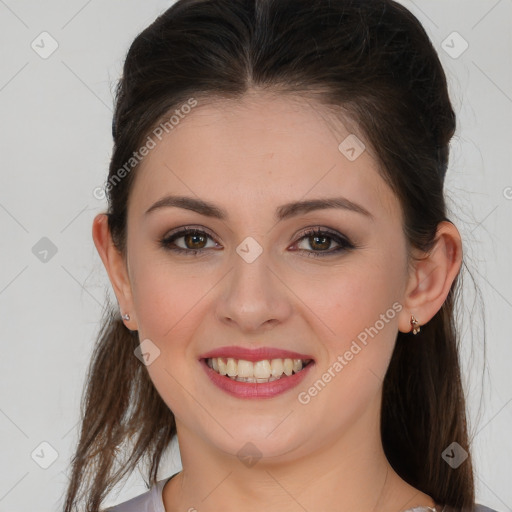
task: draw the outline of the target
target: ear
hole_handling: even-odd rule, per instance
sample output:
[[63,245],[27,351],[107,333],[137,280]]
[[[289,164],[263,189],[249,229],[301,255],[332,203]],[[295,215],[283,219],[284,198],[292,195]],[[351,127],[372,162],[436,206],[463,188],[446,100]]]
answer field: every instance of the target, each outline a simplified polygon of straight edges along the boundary
[[418,321],[420,326],[428,323],[441,308],[460,269],[462,262],[462,243],[460,235],[454,224],[448,221],[442,221],[438,226],[436,234],[435,244],[429,253],[421,253],[421,259],[413,262],[413,267],[411,271],[403,301],[404,308],[401,312],[399,318],[399,330],[405,333],[413,331],[410,321],[412,314]]
[[130,320],[124,320],[125,325],[132,330],[137,330],[137,326],[133,304],[131,285],[125,259],[113,243],[108,224],[108,218],[106,214],[98,214],[94,219],[92,229],[92,235],[96,248],[105,267],[116,296],[120,308],[123,314],[129,313]]

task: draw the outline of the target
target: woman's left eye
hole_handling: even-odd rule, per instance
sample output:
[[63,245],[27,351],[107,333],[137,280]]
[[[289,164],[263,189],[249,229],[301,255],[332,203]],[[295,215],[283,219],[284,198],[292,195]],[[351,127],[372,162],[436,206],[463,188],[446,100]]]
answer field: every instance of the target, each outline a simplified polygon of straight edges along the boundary
[[[308,256],[319,257],[330,256],[341,252],[350,250],[355,248],[355,245],[351,243],[347,237],[336,232],[315,228],[304,233],[299,240],[306,240],[310,247],[315,247],[322,250],[311,251],[305,250]],[[324,250],[331,246],[333,240],[339,246],[334,249]],[[304,251],[304,249],[300,249],[299,250]]]
[[[294,249],[302,252],[306,252],[308,256],[319,257],[332,255],[343,251],[347,251],[355,248],[348,238],[338,233],[316,228],[311,229],[304,233],[292,247],[296,247],[302,240],[307,241],[310,247],[317,250],[310,250],[302,248]],[[161,240],[161,245],[167,250],[193,256],[204,252],[207,247],[208,239],[214,241],[214,249],[217,245],[211,235],[197,228],[187,228],[170,235]],[[177,245],[176,241],[183,239],[184,246]],[[333,241],[339,246],[335,248],[331,248]]]

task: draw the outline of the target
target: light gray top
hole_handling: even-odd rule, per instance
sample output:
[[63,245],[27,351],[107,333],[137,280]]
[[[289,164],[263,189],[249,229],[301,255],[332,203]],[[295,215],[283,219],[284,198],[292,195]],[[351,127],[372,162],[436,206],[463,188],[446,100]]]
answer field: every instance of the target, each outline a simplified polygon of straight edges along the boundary
[[[144,493],[127,501],[105,510],[105,512],[166,512],[164,507],[162,495],[164,485],[175,475],[159,481],[150,489]],[[425,507],[416,507],[402,512],[443,512],[449,507],[444,507],[441,511],[435,508]],[[499,512],[479,504],[476,504],[473,512]]]
[[165,484],[171,478],[167,478],[159,481],[148,491],[140,495],[106,510],[105,512],[166,512],[163,504],[162,491]]

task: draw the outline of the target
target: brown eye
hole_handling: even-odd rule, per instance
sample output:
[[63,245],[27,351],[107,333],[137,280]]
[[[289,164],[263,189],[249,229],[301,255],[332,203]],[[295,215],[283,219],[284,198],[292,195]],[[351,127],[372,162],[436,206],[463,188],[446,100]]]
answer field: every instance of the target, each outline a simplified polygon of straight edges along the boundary
[[191,233],[181,237],[185,240],[185,245],[190,249],[203,249],[207,242],[207,237],[202,234]]
[[[172,234],[161,240],[160,244],[166,249],[174,252],[194,255],[198,253],[205,252],[205,249],[212,248],[212,246],[207,247],[208,239],[214,240],[209,234],[201,230],[195,229],[182,229],[182,230]],[[216,246],[215,240],[213,247],[214,249]]]
[[[324,230],[314,229],[315,230],[310,230],[303,234],[296,246],[303,240],[307,241],[307,244],[311,250],[302,248],[297,249],[300,251],[306,252],[308,256],[319,257],[332,255],[355,248],[355,246],[343,235]],[[332,244],[334,243],[339,246],[332,249]]]
[[308,238],[311,247],[314,249],[324,250],[329,249],[332,241],[332,238],[327,236],[313,236]]

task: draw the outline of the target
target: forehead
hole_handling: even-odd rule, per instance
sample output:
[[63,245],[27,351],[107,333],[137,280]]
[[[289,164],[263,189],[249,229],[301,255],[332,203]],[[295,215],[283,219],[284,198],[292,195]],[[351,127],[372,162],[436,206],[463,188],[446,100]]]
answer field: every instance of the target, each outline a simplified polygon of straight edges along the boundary
[[[240,100],[221,100],[200,102],[186,114],[182,115],[169,133],[164,132],[159,139],[151,135],[155,144],[139,165],[130,200],[130,209],[145,210],[165,194],[178,194],[194,196],[224,205],[227,210],[240,208],[239,200],[243,198],[244,208],[255,213],[263,208],[273,208],[284,202],[303,199],[341,195],[372,208],[376,215],[400,216],[398,200],[379,174],[379,164],[371,146],[354,122],[346,117],[340,118],[318,104],[302,97],[278,96],[265,94],[249,95]],[[366,147],[354,161],[339,147],[344,140],[353,141],[355,135]]]

